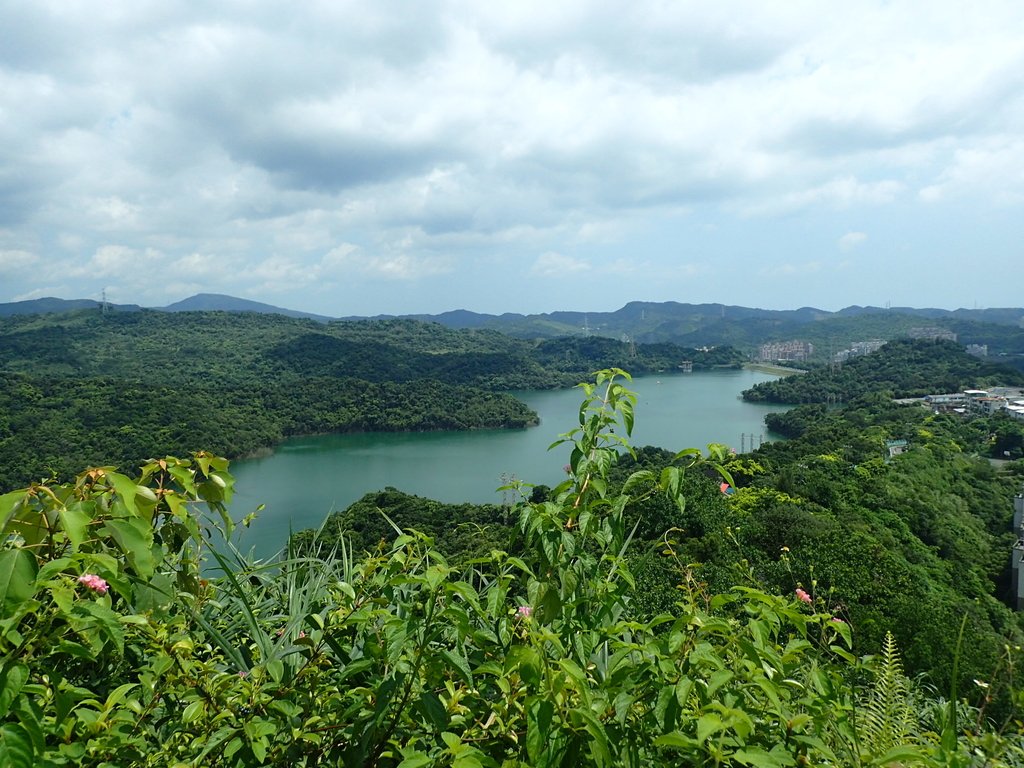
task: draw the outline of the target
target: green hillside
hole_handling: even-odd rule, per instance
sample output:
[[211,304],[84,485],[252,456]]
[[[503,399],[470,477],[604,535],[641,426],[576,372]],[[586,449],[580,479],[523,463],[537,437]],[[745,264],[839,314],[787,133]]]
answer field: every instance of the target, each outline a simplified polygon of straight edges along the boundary
[[272,314],[221,312],[101,312],[97,309],[61,314],[0,318],[0,490],[52,475],[65,478],[85,464],[137,465],[151,456],[202,449],[234,458],[273,445],[288,436],[329,432],[386,431],[526,427],[537,417],[507,390],[572,386],[598,368],[626,364],[638,372],[676,369],[685,358],[697,369],[739,364],[742,357],[733,350],[694,351],[667,345],[632,345],[606,338],[531,342],[488,330],[457,330],[411,320],[324,323]]

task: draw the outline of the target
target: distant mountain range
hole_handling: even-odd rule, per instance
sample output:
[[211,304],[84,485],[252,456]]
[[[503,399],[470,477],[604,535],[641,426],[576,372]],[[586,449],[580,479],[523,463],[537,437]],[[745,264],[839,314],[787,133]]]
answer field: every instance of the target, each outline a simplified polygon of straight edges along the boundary
[[[493,329],[516,337],[543,338],[578,335],[596,335],[649,343],[668,341],[691,347],[726,344],[748,348],[768,340],[802,338],[822,347],[837,348],[856,339],[897,337],[924,326],[936,325],[956,333],[962,343],[992,343],[1001,353],[1024,354],[1024,308],[968,309],[948,310],[933,308],[850,306],[835,313],[807,306],[792,310],[771,310],[719,304],[692,304],[673,302],[631,302],[613,312],[556,312],[528,315],[513,313],[494,315],[458,310],[437,314],[387,315],[333,318],[225,295],[203,293],[155,310],[171,312],[211,311],[272,313],[318,321],[410,318],[460,329]],[[60,312],[99,307],[101,303],[91,300],[40,299],[0,304],[0,316]],[[140,311],[139,305],[106,305],[113,311]]]
[[154,309],[171,312],[203,311],[252,312],[266,314],[279,314],[290,317],[311,319],[326,323],[334,318],[317,314],[281,308],[268,304],[220,294],[201,293],[166,306]]
[[[0,303],[0,317],[18,315],[59,313],[85,309],[95,309],[100,307],[100,302],[89,299],[80,299],[70,300],[47,297],[45,298],[5,303]],[[121,311],[136,311],[142,309],[137,305],[109,305]]]
[[[335,319],[326,316],[282,308],[263,303],[220,294],[201,293],[163,307],[152,307],[159,311],[175,312],[202,311],[252,312],[266,314],[279,314],[290,317],[314,319],[323,323]],[[100,309],[101,302],[89,299],[68,300],[48,297],[38,299],[0,304],[0,317],[13,315],[58,313],[84,309]],[[116,311],[140,311],[143,307],[133,304],[115,304],[107,302],[107,308]]]

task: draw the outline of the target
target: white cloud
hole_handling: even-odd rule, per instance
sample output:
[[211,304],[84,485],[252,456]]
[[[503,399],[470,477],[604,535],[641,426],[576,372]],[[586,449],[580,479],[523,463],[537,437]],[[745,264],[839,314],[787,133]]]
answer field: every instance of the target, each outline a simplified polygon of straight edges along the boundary
[[839,248],[843,251],[849,251],[863,244],[867,239],[867,234],[863,232],[851,231],[841,236],[838,241]]
[[1017,137],[997,137],[970,148],[958,149],[947,166],[933,183],[922,188],[918,195],[923,201],[931,203],[953,198],[982,194],[998,204],[1018,204],[1024,201],[1024,140]]
[[251,265],[245,278],[249,280],[256,280],[268,286],[304,286],[318,279],[318,271],[302,260],[297,258],[279,255],[274,255],[262,259]]
[[764,276],[769,277],[785,277],[807,275],[817,273],[822,269],[822,264],[818,261],[812,260],[799,263],[787,262],[765,266],[760,269],[759,273]]
[[453,260],[442,256],[419,256],[408,253],[378,254],[369,254],[359,247],[346,243],[331,250],[322,260],[319,273],[323,279],[341,283],[350,280],[353,275],[364,277],[405,281],[451,273],[455,267]]
[[129,226],[134,224],[140,209],[139,206],[131,204],[117,196],[94,200],[89,208],[92,215],[104,225],[111,226]]
[[87,278],[129,278],[142,272],[159,262],[162,255],[153,249],[142,249],[113,244],[99,246],[87,262],[70,265],[69,271],[72,276]]
[[28,251],[22,250],[0,250],[0,275],[13,275],[17,273],[24,273],[36,267],[41,261],[39,256]]
[[530,269],[530,275],[546,277],[553,276],[562,276],[589,271],[591,266],[585,261],[554,252],[546,252],[537,257]]
[[170,266],[170,270],[177,279],[187,278],[192,283],[213,279],[218,280],[240,274],[244,275],[248,270],[235,259],[227,259],[211,253],[192,252],[174,261]]
[[846,209],[856,206],[873,206],[884,205],[894,202],[904,189],[904,184],[893,180],[887,180],[876,182],[863,182],[854,177],[847,176],[832,179],[814,187],[785,193],[773,199],[762,200],[741,207],[746,215],[759,215],[763,216],[786,214],[809,208],[822,207],[826,209]]

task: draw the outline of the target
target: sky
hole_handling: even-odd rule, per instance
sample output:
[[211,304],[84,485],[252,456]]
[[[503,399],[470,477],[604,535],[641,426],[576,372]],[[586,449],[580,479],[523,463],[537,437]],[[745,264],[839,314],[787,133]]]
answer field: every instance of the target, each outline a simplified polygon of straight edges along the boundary
[[482,312],[612,311],[631,301],[715,302],[776,309],[855,306],[1024,307],[1024,2],[886,2],[603,2],[582,0],[493,2],[232,2],[0,0],[0,302],[52,296],[162,306],[200,292],[221,293],[332,316],[441,312],[461,308]]

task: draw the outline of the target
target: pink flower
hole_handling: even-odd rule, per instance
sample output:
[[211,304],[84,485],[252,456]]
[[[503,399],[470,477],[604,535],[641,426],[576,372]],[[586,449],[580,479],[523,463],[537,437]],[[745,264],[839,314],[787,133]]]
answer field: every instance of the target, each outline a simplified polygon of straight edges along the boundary
[[837,617],[833,617],[829,620],[836,623],[845,624],[846,622],[842,619]]
[[532,615],[532,607],[523,605],[525,606],[519,606],[516,613],[518,618],[525,619],[530,619]]
[[812,603],[813,601],[811,596],[805,591],[801,588],[798,588],[795,590],[795,594],[798,599],[806,603]]
[[80,576],[77,581],[86,587],[104,596],[108,592],[109,586],[107,582],[97,575],[87,573]]

